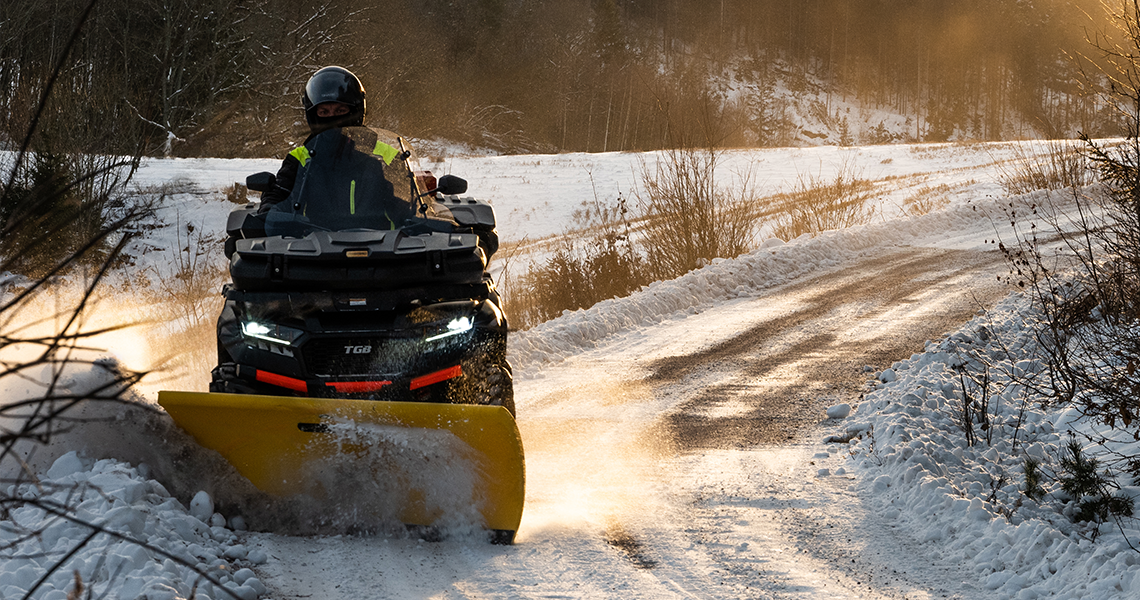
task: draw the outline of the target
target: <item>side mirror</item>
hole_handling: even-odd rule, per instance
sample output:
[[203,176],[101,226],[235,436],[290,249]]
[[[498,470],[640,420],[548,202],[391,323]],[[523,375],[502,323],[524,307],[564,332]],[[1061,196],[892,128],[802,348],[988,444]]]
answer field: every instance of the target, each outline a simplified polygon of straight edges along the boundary
[[456,195],[465,193],[468,188],[468,184],[466,180],[456,176],[448,174],[440,177],[435,192],[445,195]]
[[267,172],[261,172],[247,176],[246,187],[250,190],[261,192],[266,192],[273,188],[276,184],[275,174]]

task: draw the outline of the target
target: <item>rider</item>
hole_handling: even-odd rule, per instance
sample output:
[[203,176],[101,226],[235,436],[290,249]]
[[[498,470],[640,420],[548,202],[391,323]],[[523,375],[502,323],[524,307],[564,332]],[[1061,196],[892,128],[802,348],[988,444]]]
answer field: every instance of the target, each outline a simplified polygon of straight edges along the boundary
[[287,155],[277,174],[274,187],[262,194],[259,212],[267,212],[273,205],[290,196],[298,171],[308,154],[310,143],[316,135],[335,127],[363,126],[366,114],[365,90],[358,78],[344,67],[330,66],[319,70],[307,81],[302,98],[306,118],[311,132],[303,145],[296,148]]

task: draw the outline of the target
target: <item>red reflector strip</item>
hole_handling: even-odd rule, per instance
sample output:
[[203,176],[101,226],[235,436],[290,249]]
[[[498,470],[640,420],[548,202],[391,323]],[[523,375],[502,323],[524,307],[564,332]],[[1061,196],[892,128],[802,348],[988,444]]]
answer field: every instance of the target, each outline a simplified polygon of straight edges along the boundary
[[260,370],[256,370],[256,379],[258,381],[304,393],[308,393],[308,386],[305,381]]
[[366,381],[344,382],[327,382],[326,385],[334,388],[337,392],[344,393],[364,393],[377,391],[393,382],[384,380],[386,381]]
[[410,389],[413,390],[443,381],[461,376],[462,372],[460,364],[456,366],[413,379],[410,385]]

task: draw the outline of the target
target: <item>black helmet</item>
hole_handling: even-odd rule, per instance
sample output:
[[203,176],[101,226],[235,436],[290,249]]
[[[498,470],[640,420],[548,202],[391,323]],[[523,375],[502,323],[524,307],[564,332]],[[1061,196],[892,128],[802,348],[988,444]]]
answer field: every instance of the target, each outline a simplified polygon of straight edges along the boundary
[[[302,98],[307,122],[314,133],[334,127],[353,126],[363,126],[366,113],[365,90],[357,77],[348,70],[338,66],[330,66],[318,70],[307,82]],[[337,102],[350,106],[349,114],[331,117],[318,117],[316,107],[324,102]]]

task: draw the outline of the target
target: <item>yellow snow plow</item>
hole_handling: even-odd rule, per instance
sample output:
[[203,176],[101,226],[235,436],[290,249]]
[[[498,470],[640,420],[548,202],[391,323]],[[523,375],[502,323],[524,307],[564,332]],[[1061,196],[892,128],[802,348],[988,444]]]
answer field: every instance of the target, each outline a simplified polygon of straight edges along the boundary
[[522,442],[513,416],[501,406],[415,402],[400,402],[165,391],[159,393],[159,403],[200,445],[218,452],[259,489],[275,496],[306,496],[320,503],[328,502],[379,519],[393,519],[413,526],[446,527],[465,522],[492,531],[492,541],[511,544],[519,525],[523,508],[525,475]]
[[217,451],[260,490],[298,503],[302,515],[311,503],[322,525],[370,528],[400,522],[445,533],[473,528],[491,529],[494,541],[511,542],[521,519],[524,490],[523,453],[514,415],[512,370],[507,359],[508,324],[501,297],[486,266],[499,245],[491,202],[465,196],[468,182],[451,174],[437,178],[417,170],[413,154],[403,139],[385,131],[356,126],[329,128],[313,135],[293,158],[300,161],[294,180],[278,182],[269,171],[248,176],[247,189],[264,193],[291,190],[287,198],[236,207],[227,218],[225,250],[231,281],[222,287],[224,301],[217,325],[218,360],[207,393],[161,392],[158,400],[177,423],[205,447]]

